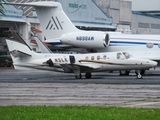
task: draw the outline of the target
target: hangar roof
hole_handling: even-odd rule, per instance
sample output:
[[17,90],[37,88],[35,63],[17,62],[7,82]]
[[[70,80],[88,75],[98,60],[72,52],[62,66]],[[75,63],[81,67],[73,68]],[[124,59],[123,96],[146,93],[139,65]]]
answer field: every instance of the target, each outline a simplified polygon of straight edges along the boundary
[[9,17],[6,17],[2,16],[1,19],[1,21],[5,21],[16,22],[21,22],[25,23],[28,22],[24,19],[20,18]]

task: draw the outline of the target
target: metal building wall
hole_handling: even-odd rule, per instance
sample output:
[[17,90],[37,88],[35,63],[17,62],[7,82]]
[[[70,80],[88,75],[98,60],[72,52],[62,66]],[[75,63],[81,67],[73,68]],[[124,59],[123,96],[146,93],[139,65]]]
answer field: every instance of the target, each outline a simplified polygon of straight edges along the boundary
[[132,1],[132,10],[137,11],[160,11],[160,0],[124,0],[127,1]]
[[131,5],[132,5],[130,1],[116,0],[94,0],[95,3],[109,16],[113,18],[113,24],[126,23],[131,23],[132,14],[131,11]]
[[134,14],[132,14],[132,20],[131,25],[132,33],[135,34],[159,34],[160,32],[160,19],[158,18],[151,17],[142,15]]
[[133,14],[132,11],[132,3],[131,1],[123,0],[94,0],[97,5],[109,16],[113,18],[113,24],[116,25],[125,25],[125,24],[131,27],[131,30],[133,34],[160,34],[160,18],[156,18],[142,15],[138,14]]
[[131,9],[132,5],[131,2],[127,1],[120,1],[120,23],[129,23],[130,24],[131,23],[132,15]]

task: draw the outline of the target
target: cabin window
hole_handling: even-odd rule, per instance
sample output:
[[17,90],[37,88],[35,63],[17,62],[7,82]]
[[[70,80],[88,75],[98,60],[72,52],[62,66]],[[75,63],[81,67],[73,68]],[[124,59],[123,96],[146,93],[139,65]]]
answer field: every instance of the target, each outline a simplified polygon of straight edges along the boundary
[[100,56],[97,56],[97,60],[100,60]]
[[94,56],[93,57],[92,55],[91,60],[94,60]]
[[89,58],[90,57],[86,56],[85,60],[88,60]]
[[103,57],[104,61],[107,57],[105,54]]
[[146,47],[147,45],[147,48],[153,48],[154,44],[152,43],[147,43]]

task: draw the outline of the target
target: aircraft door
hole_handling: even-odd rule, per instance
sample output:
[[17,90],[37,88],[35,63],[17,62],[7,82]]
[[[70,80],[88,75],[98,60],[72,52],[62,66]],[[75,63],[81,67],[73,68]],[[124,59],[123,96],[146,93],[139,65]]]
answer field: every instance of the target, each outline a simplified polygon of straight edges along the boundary
[[71,64],[75,63],[75,57],[73,56],[69,56],[70,62]]

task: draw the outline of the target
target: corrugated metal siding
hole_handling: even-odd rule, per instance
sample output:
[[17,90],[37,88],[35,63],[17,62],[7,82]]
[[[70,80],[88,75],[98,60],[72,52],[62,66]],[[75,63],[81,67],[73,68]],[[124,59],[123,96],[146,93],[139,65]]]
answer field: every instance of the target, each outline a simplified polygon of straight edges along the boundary
[[132,33],[137,34],[137,33],[140,34],[145,34],[143,33],[148,34],[159,34],[160,32],[160,19],[146,16],[134,14],[132,16],[132,20],[131,24],[132,23],[131,25]]

